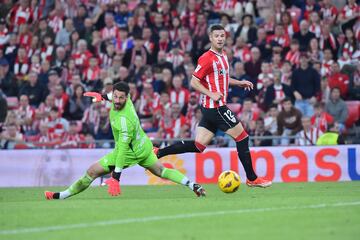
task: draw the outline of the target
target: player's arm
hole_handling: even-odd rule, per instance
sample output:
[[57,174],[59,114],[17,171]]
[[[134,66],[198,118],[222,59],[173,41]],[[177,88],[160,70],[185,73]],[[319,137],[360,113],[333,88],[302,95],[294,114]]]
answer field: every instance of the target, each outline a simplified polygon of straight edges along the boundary
[[116,155],[115,168],[113,176],[115,179],[119,180],[121,172],[124,166],[125,162],[125,158],[124,158],[126,154],[130,149],[130,144],[132,140],[131,136],[133,135],[132,133],[134,130],[133,124],[125,117],[121,116],[123,117],[120,117],[120,127],[118,133],[117,140],[115,143],[115,149]]
[[229,85],[241,87],[246,89],[244,90],[249,90],[249,91],[253,89],[253,83],[249,81],[245,80],[238,80],[231,78],[229,78]]
[[112,196],[116,196],[120,194],[120,188],[119,181],[121,174],[123,168],[124,168],[126,152],[130,150],[131,134],[133,130],[132,124],[128,121],[127,121],[126,117],[120,117],[120,123],[118,129],[114,130],[113,131],[115,142],[115,148],[114,152],[115,162],[115,168],[111,175],[111,178],[105,182],[108,186],[108,193]]
[[199,79],[193,75],[191,79],[191,80],[190,84],[192,88],[199,92],[208,96],[215,101],[219,101],[223,95],[221,93],[217,92],[212,92],[210,91],[201,84],[200,79]]

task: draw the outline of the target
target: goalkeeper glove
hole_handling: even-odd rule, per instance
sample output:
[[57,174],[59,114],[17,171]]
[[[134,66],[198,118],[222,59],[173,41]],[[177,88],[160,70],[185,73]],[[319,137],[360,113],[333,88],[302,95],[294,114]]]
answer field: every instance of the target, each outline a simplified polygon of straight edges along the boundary
[[110,196],[116,196],[120,194],[121,192],[120,187],[119,180],[117,180],[112,177],[105,181],[105,184],[108,185],[108,192]]
[[91,100],[94,102],[100,102],[104,100],[109,100],[107,96],[108,95],[101,95],[100,93],[94,92],[86,92],[82,95],[94,98]]

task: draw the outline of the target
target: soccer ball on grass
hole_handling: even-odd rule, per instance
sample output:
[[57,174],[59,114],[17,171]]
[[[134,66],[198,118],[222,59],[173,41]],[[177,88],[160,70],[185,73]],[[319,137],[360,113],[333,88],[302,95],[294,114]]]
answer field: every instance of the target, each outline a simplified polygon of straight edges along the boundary
[[235,172],[231,170],[227,170],[227,171],[222,172],[218,178],[218,185],[221,191],[225,193],[232,193],[237,191],[240,185],[240,179],[239,175]]

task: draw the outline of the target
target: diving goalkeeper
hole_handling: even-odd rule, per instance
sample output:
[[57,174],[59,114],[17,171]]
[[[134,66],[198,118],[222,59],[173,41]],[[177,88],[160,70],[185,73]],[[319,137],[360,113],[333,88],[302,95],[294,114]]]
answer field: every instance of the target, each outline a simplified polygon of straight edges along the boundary
[[[202,197],[206,195],[204,188],[200,185],[189,180],[187,177],[177,170],[164,167],[159,161],[153,151],[153,147],[152,143],[141,127],[139,119],[129,96],[129,88],[126,83],[120,82],[113,86],[112,99],[112,106],[110,112],[110,121],[115,141],[115,149],[111,152],[103,157],[97,162],[91,165],[83,177],[82,177],[64,191],[60,192],[54,192],[46,191],[45,196],[47,200],[56,199],[65,199],[81,192],[88,188],[95,179],[111,172],[111,177],[105,182],[108,187],[108,192],[111,196],[115,196],[119,195],[121,191],[119,182],[122,171],[126,168],[137,164],[145,168],[157,176],[174,182],[189,187],[198,197]],[[91,96],[96,101],[108,100],[106,96],[103,96],[98,93],[88,92],[84,96]]]

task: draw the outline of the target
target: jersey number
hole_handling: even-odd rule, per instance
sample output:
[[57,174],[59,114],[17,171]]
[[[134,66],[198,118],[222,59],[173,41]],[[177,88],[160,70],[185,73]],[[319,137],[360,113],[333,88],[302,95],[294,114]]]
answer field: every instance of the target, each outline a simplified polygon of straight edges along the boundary
[[234,123],[236,123],[236,119],[234,115],[231,111],[231,110],[228,109],[225,113],[224,111],[224,114],[228,119]]

